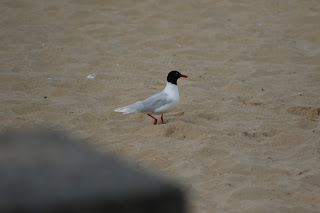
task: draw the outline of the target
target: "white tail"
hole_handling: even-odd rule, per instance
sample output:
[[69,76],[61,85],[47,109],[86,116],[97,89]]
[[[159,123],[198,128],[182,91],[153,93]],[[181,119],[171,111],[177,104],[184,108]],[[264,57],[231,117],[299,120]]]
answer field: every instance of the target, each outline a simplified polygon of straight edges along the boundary
[[113,110],[116,112],[121,112],[124,114],[130,113],[128,111],[127,113],[128,107],[120,107]]
[[124,114],[133,113],[140,112],[140,110],[143,106],[142,105],[142,101],[139,101],[131,105],[127,106],[114,109],[115,112],[122,112]]

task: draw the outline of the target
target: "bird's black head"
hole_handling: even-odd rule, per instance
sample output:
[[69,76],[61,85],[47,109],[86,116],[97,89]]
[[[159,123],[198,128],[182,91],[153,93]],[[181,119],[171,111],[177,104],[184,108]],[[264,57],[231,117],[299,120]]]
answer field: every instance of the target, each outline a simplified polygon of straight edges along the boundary
[[177,81],[180,77],[189,78],[185,75],[182,75],[180,72],[176,71],[173,71],[169,72],[169,73],[167,77],[167,81],[173,84],[177,85]]

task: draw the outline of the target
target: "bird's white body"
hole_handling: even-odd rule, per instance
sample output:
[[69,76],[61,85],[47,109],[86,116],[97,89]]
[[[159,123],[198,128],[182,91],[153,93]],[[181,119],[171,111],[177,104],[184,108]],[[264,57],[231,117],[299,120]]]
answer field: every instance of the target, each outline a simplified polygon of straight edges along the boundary
[[175,108],[176,108],[180,101],[179,90],[178,91],[178,86],[169,82],[167,82],[167,84],[165,88],[161,93],[164,93],[168,95],[167,100],[168,103],[164,105],[159,108],[156,109],[154,113],[157,114],[162,114],[167,113],[171,111]]
[[179,104],[180,98],[179,93],[178,86],[169,82],[167,82],[165,89],[161,92],[154,95],[148,98],[143,101],[139,101],[131,105],[125,107],[121,107],[114,110],[114,111],[118,112],[122,112],[123,114],[134,113],[143,113],[158,114],[162,114],[167,113],[171,111]]

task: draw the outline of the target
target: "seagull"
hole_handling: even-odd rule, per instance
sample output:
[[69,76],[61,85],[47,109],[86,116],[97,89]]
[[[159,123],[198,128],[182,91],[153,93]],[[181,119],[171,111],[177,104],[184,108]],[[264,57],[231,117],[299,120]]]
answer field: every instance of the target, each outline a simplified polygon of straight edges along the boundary
[[147,115],[154,119],[154,125],[158,124],[157,123],[157,119],[150,114],[157,114],[157,115],[161,114],[161,120],[163,125],[164,123],[163,118],[163,114],[172,111],[179,103],[180,99],[179,92],[177,84],[177,80],[181,77],[188,78],[186,75],[182,75],[179,71],[175,71],[175,70],[168,73],[166,86],[163,91],[156,94],[142,101],[139,101],[131,105],[114,109],[115,112],[122,112],[123,114],[134,113],[147,113]]

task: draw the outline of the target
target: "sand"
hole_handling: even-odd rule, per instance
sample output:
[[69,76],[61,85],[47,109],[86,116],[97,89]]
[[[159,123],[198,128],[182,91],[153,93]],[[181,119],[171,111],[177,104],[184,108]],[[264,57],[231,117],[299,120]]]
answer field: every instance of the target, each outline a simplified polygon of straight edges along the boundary
[[[303,1],[197,1],[112,1],[94,0],[90,1],[4,0],[0,2],[0,125],[1,134],[13,129],[43,127],[64,132],[83,139],[101,151],[110,152],[134,162],[137,167],[148,168],[179,181],[188,192],[188,212],[320,212],[320,98],[320,5],[317,0]],[[124,115],[113,111],[115,107],[125,106],[148,97],[164,88],[167,73],[172,70],[178,70],[190,78],[178,80],[181,101],[176,110],[164,115],[166,123],[154,126],[151,118],[143,114]],[[91,74],[97,75],[92,80],[86,77]]]

